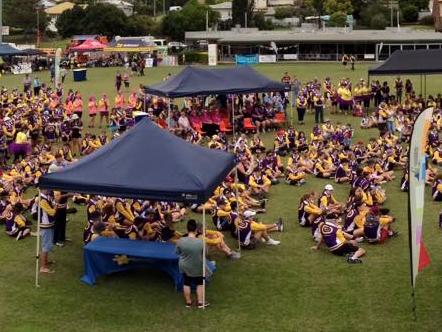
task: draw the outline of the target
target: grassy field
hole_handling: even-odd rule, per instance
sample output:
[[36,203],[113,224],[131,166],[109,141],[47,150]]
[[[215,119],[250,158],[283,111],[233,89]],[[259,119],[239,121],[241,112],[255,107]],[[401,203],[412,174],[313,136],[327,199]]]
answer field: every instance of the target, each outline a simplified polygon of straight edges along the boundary
[[[84,211],[71,216],[67,231],[73,242],[62,249],[56,248],[53,256],[57,261],[56,274],[42,277],[40,289],[34,288],[34,256],[35,238],[17,242],[0,232],[0,331],[189,331],[193,330],[210,331],[439,331],[441,326],[442,290],[442,254],[441,233],[437,226],[440,204],[431,201],[428,188],[424,224],[424,239],[433,263],[419,275],[416,294],[417,304],[417,321],[412,320],[407,225],[407,195],[399,191],[399,180],[386,184],[388,198],[385,204],[396,218],[400,236],[380,246],[362,245],[368,251],[362,265],[348,265],[343,258],[336,257],[323,250],[314,253],[311,249],[312,241],[308,230],[300,228],[297,223],[297,207],[301,195],[311,190],[321,191],[325,181],[309,177],[304,187],[292,187],[282,183],[271,189],[268,212],[260,218],[270,223],[280,217],[286,221],[287,231],[274,237],[283,242],[279,247],[260,246],[257,250],[244,252],[240,261],[232,262],[215,253],[210,256],[217,261],[218,270],[208,288],[208,299],[213,305],[205,312],[185,309],[181,295],[176,293],[170,278],[160,272],[144,271],[124,273],[101,278],[95,287],[86,286],[79,281],[83,271],[81,234],[85,220]],[[278,80],[286,70],[304,80],[329,76],[336,80],[342,77],[350,77],[353,81],[367,77],[367,65],[358,65],[357,71],[351,72],[336,64],[257,65],[259,71]],[[74,83],[70,77],[65,87],[81,91],[83,97],[104,92],[113,97],[114,93],[113,83],[116,69],[93,69],[88,72],[88,82]],[[161,80],[168,72],[175,73],[182,68],[156,68],[146,70],[146,78],[132,78],[132,86],[137,87],[139,83],[150,84]],[[21,86],[22,77],[2,76],[0,84],[8,87]],[[441,78],[436,76],[428,80],[428,93],[436,93],[442,82]],[[347,199],[349,185],[335,185],[337,199]],[[359,119],[341,116],[326,116],[335,121],[350,122],[358,129]],[[366,140],[378,132],[356,130],[356,140]],[[305,130],[310,130],[313,116],[308,114]],[[273,134],[266,134],[265,140],[270,146]],[[40,78],[47,81],[48,73],[41,73]]]

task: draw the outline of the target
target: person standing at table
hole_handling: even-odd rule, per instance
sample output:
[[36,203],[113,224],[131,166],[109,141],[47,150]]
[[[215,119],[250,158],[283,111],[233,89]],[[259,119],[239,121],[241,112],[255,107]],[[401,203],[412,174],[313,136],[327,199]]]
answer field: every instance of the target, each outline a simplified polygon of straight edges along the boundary
[[190,219],[187,224],[187,228],[188,234],[179,239],[176,244],[176,251],[179,256],[179,267],[184,277],[184,283],[183,290],[186,306],[188,308],[192,307],[191,287],[196,285],[196,291],[198,304],[198,308],[203,308],[209,305],[207,302],[203,303],[204,282],[203,271],[203,240],[197,238],[197,224],[195,220]]

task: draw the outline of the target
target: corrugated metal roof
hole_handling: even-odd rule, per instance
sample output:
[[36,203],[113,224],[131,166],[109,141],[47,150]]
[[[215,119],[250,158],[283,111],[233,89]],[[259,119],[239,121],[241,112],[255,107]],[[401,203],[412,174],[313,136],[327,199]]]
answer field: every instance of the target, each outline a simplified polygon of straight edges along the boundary
[[71,9],[75,6],[75,4],[71,2],[65,2],[58,4],[45,10],[46,13],[50,15],[59,15],[63,13],[65,11]]
[[442,33],[428,31],[422,31],[404,30],[400,31],[389,29],[385,30],[355,30],[346,32],[336,31],[294,31],[290,30],[278,31],[227,31],[211,31],[185,32],[185,39],[190,41],[204,39],[216,40],[220,43],[261,43],[273,41],[276,42],[306,42],[310,43],[321,42],[379,42],[442,42]]

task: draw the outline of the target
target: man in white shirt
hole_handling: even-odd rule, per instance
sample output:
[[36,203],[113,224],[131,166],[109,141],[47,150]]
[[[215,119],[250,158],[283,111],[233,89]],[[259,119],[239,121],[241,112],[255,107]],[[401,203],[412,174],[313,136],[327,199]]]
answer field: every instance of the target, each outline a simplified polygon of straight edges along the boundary
[[185,111],[181,111],[180,116],[178,120],[178,124],[179,128],[185,131],[189,131],[187,130],[193,131],[193,130],[190,123],[189,119],[186,114]]

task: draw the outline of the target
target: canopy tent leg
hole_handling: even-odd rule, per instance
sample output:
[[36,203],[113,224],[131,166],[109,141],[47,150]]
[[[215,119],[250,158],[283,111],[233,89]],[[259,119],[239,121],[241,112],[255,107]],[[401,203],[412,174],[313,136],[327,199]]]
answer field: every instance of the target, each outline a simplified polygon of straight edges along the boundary
[[293,128],[293,104],[294,100],[292,90],[290,90],[289,102],[290,104],[290,124]]
[[[239,199],[238,190],[238,174],[236,164],[235,167],[235,180],[234,178],[235,191],[236,209],[237,217],[239,218]],[[232,131],[234,147],[235,150],[236,142],[236,137],[235,122],[234,124],[235,118],[235,117],[234,96],[232,96]],[[238,228],[237,235],[238,247],[238,251],[241,252],[240,237],[239,230]]]
[[422,96],[422,89],[423,91],[422,86],[423,82],[422,81],[422,75],[420,75],[420,93]]
[[168,108],[167,123],[168,128],[170,131],[171,119],[171,100],[169,97],[168,102]]
[[39,188],[38,193],[38,212],[37,229],[36,250],[36,255],[35,276],[35,287],[39,287],[39,270],[40,250],[40,232],[41,212],[41,208],[40,204],[41,196],[41,192]]
[[203,289],[202,298],[203,310],[205,309],[206,297],[206,240],[205,242],[206,236],[206,216],[205,205],[203,205],[203,253]]

